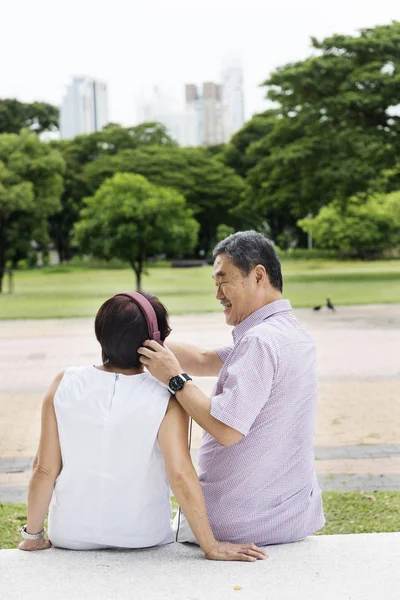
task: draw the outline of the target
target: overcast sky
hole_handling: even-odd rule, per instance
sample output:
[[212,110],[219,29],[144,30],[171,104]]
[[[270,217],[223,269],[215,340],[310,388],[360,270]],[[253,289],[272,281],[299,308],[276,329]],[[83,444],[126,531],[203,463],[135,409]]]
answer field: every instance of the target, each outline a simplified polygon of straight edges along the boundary
[[137,99],[145,88],[157,84],[166,87],[182,102],[184,83],[218,80],[224,59],[232,55],[241,58],[244,67],[246,117],[265,109],[264,92],[259,86],[275,68],[288,62],[299,60],[310,54],[310,36],[322,38],[335,33],[353,33],[359,29],[400,20],[400,0],[250,0],[21,0],[2,0],[0,31],[0,97],[15,97],[23,101],[43,100],[59,106],[66,85],[73,75],[87,75],[103,80],[108,83],[110,120],[127,125],[135,123]]

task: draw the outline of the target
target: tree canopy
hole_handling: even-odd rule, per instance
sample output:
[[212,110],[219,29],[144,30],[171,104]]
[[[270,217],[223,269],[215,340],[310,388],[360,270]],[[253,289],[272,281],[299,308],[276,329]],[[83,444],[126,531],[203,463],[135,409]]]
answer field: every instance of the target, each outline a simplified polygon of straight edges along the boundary
[[39,243],[44,243],[48,242],[47,227],[47,217],[60,209],[59,200],[63,187],[64,162],[59,152],[52,149],[46,144],[41,142],[36,135],[26,130],[22,130],[20,134],[0,134],[0,292],[7,258],[12,259],[16,252],[24,250],[34,240]]
[[[295,229],[297,220],[309,214],[317,214],[321,207],[337,200],[344,207],[350,197],[360,193],[370,194],[378,190],[382,172],[393,167],[400,152],[400,117],[393,108],[400,104],[400,23],[395,22],[389,25],[362,30],[358,36],[335,35],[322,41],[312,39],[314,55],[305,60],[283,66],[273,73],[265,83],[268,99],[274,103],[274,111],[269,111],[268,124],[261,115],[254,119],[234,137],[226,158],[242,174],[246,172],[247,193],[246,200],[247,206],[269,222],[273,236],[278,237],[286,227]],[[264,119],[265,135],[247,144],[246,135],[252,131],[260,119]]]
[[87,164],[84,170],[84,177],[92,193],[99,187],[104,179],[118,172],[127,172],[141,174],[153,183],[178,190],[186,199],[200,225],[198,249],[208,252],[219,224],[224,223],[231,226],[239,222],[239,215],[235,215],[231,212],[240,203],[244,188],[243,180],[229,167],[225,165],[217,158],[209,154],[206,149],[153,146],[145,146],[135,150],[124,150],[111,157],[104,155]]
[[[133,127],[122,127],[116,124],[109,124],[101,131],[86,135],[80,135],[71,140],[64,140],[51,142],[51,146],[60,150],[66,163],[65,183],[64,190],[61,200],[61,210],[50,218],[50,234],[62,262],[70,259],[72,255],[72,245],[73,227],[78,217],[84,198],[97,190],[104,177],[99,180],[97,186],[89,185],[83,170],[86,165],[101,157],[106,165],[114,155],[125,150],[131,150],[157,144],[161,147],[173,147],[177,145],[168,134],[165,127],[158,123],[143,123]],[[109,176],[118,171],[110,167],[107,171],[105,176]]]
[[136,274],[137,289],[141,290],[141,279],[146,260],[150,257],[164,253],[171,257],[176,257],[193,250],[197,240],[198,224],[192,215],[192,211],[187,207],[184,197],[175,190],[151,184],[143,176],[126,173],[118,173],[104,182],[93,196],[85,200],[85,205],[80,214],[80,220],[75,227],[76,236],[82,250],[104,259],[119,258],[129,263]]
[[43,102],[23,103],[15,99],[0,99],[0,133],[19,133],[21,129],[27,128],[38,134],[48,131],[56,131],[59,127],[59,108]]

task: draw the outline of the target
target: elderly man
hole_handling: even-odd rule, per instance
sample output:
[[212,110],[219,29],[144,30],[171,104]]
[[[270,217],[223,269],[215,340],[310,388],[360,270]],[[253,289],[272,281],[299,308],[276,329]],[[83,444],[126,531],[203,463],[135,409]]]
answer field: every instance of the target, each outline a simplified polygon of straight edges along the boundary
[[[223,306],[227,324],[233,326],[233,345],[212,350],[202,350],[185,344],[169,343],[169,349],[160,347],[156,342],[146,342],[146,348],[141,348],[142,361],[154,376],[169,386],[183,408],[204,430],[199,453],[199,473],[211,526],[216,538],[238,543],[251,541],[259,545],[294,542],[314,533],[324,525],[321,494],[316,477],[314,459],[314,435],[317,399],[316,360],[314,342],[294,317],[289,300],[282,299],[282,278],[280,262],[272,245],[260,233],[249,231],[233,234],[218,244],[214,251],[214,277],[217,298]],[[197,376],[218,375],[218,380],[211,398],[203,394],[184,371]],[[194,541],[187,524],[182,520],[179,541]]]

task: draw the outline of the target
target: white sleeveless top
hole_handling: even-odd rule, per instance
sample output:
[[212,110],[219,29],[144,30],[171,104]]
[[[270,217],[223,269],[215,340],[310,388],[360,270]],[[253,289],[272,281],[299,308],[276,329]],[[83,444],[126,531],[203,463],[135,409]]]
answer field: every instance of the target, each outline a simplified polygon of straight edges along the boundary
[[63,468],[56,482],[49,513],[49,538],[53,530],[55,536],[74,541],[129,548],[153,546],[172,542],[170,493],[165,471],[164,461],[158,443],[158,430],[167,410],[170,394],[166,387],[148,373],[129,376],[102,371],[92,366],[67,369],[54,398],[54,403],[62,456]]

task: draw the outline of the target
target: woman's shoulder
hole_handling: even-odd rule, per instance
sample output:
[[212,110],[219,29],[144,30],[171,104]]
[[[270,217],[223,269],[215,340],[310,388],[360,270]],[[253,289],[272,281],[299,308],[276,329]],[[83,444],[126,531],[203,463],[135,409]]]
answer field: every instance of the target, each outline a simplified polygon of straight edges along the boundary
[[146,371],[142,374],[142,380],[145,385],[154,390],[160,392],[160,394],[169,396],[171,395],[169,391],[167,386],[154,377],[150,372]]
[[93,366],[71,366],[66,368],[63,372],[59,373],[58,377],[60,385],[64,385],[71,381],[71,380],[92,377],[95,370]]

